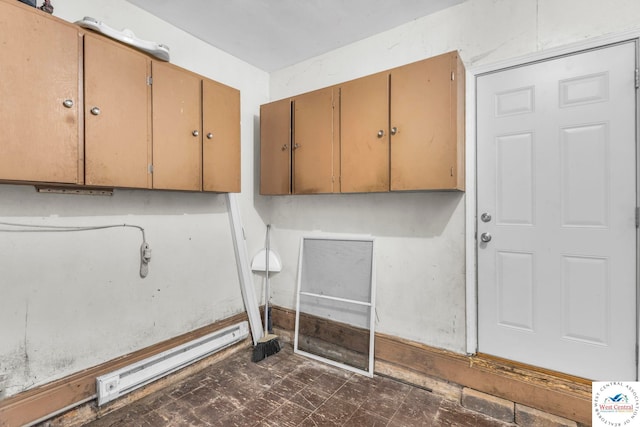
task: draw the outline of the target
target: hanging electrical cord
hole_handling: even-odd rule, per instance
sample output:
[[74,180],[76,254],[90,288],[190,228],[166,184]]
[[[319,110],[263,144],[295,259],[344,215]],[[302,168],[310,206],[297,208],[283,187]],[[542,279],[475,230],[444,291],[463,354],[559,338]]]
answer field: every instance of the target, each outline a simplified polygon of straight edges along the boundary
[[137,225],[125,224],[118,224],[95,226],[62,226],[48,225],[26,224],[6,222],[0,221],[0,226],[11,227],[22,227],[17,229],[12,229],[0,228],[0,232],[71,232],[92,231],[113,228],[126,227],[140,229],[142,236],[142,244],[140,248],[140,277],[145,278],[148,273],[148,265],[151,259],[151,250],[149,245],[146,241],[145,231],[143,227]]

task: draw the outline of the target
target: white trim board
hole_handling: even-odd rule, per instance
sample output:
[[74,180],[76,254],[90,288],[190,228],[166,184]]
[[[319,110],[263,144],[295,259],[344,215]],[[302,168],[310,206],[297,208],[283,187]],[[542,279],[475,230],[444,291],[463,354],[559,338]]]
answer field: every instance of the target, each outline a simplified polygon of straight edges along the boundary
[[[635,40],[640,41],[640,28],[628,31],[596,37],[554,48],[529,54],[490,64],[471,67],[466,70],[465,119],[465,151],[466,155],[465,164],[466,187],[465,208],[465,225],[466,229],[465,240],[466,284],[466,354],[477,354],[478,344],[477,255],[476,234],[477,197],[476,178],[476,80],[480,75],[522,65],[575,53],[585,50],[603,47],[612,44]],[[640,313],[640,292],[638,292],[638,307],[636,311]],[[640,372],[640,361],[637,360],[637,379]],[[636,192],[640,187],[640,175],[636,184]],[[637,106],[636,117],[636,123],[640,123]],[[637,330],[640,331],[640,315],[637,322]],[[640,253],[640,233],[638,239],[638,253]],[[640,153],[638,153],[637,165],[640,165]],[[640,277],[640,265],[638,265],[637,277]],[[640,132],[636,137],[636,141],[640,141]],[[637,192],[636,199],[640,199]],[[640,336],[636,339],[640,342]]]

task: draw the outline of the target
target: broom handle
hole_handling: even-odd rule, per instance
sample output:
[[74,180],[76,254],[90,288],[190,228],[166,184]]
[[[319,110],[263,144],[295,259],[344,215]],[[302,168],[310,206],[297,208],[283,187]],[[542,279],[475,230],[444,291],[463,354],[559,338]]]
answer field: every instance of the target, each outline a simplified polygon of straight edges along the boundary
[[268,331],[269,319],[269,301],[270,293],[269,270],[270,246],[270,231],[271,225],[267,223],[266,238],[266,249],[265,272],[266,281],[265,286],[265,314],[264,316],[265,320],[265,324],[264,326],[265,330],[264,334],[266,335],[270,332]]

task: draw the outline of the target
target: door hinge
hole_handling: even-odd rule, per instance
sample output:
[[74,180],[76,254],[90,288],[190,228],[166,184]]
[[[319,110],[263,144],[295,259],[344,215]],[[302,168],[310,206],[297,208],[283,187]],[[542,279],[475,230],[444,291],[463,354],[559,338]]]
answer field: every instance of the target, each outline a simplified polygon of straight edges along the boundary
[[640,75],[639,70],[637,67],[635,70],[635,89],[640,88]]
[[636,228],[639,228],[640,226],[640,207],[636,207],[635,210],[635,224]]
[[452,71],[451,74],[451,81],[455,81],[455,72]]
[[152,76],[148,76],[147,79],[147,85],[151,85],[150,86],[153,84],[153,80]]
[[153,166],[154,165],[150,164],[148,166],[148,172],[149,174],[153,174]]

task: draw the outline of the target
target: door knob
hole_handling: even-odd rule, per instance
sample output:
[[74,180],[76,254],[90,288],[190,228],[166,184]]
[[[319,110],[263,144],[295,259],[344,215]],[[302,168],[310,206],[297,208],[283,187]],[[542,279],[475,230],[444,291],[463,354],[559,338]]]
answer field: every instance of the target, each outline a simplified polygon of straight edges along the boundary
[[195,138],[196,137],[199,135],[199,131],[197,130],[193,130],[192,134]]
[[289,145],[285,144],[281,147],[282,152],[283,151],[287,150],[288,146]]
[[377,133],[378,138],[382,138],[383,137],[385,133],[384,130],[379,130]]
[[491,221],[492,217],[490,214],[485,212],[486,213],[482,213],[481,218],[482,221],[486,223]]
[[491,234],[484,232],[486,233],[482,233],[480,238],[482,242],[486,243],[490,242],[492,238]]
[[73,100],[69,99],[67,99],[63,101],[63,106],[67,108],[72,108],[74,104]]
[[90,109],[91,114],[96,116],[100,114],[101,112],[100,108],[98,107],[94,107]]
[[392,127],[390,130],[391,135],[396,135],[398,131],[397,127]]
[[209,132],[210,133],[206,133],[208,134],[206,135],[208,139],[212,139],[213,137],[213,133]]

